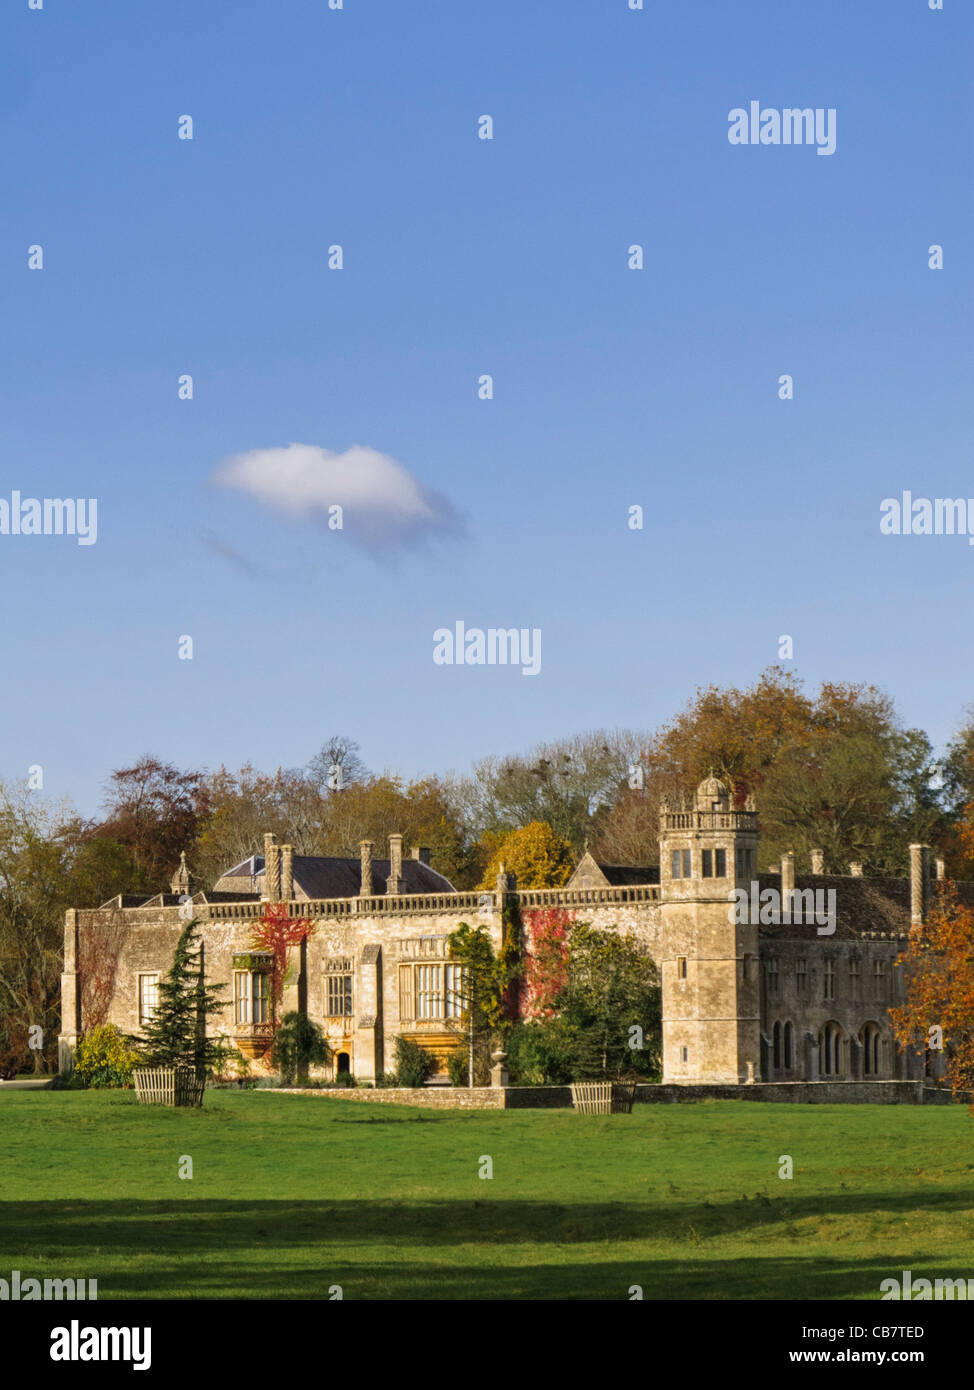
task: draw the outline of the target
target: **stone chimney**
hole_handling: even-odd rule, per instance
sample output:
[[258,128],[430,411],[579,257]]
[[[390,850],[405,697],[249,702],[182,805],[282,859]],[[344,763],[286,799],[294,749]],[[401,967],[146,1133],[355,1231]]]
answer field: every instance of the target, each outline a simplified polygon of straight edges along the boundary
[[851,861],[849,867],[850,875],[854,877],[863,877],[863,865],[861,861]]
[[431,852],[430,847],[413,847],[411,850],[411,858],[430,866]]
[[265,898],[272,903],[278,903],[281,899],[281,849],[276,843],[276,836],[271,833],[264,833],[264,859],[265,863],[264,878]]
[[824,851],[821,849],[813,849],[811,852],[811,873],[817,875],[824,875],[825,871],[824,862]]
[[368,897],[372,896],[372,856],[373,842],[368,840],[360,840],[361,877],[359,896]]
[[945,860],[938,858],[935,862],[936,881],[942,881],[946,878],[945,871]]
[[403,838],[401,834],[390,834],[389,840],[390,854],[390,872],[387,880],[386,889],[386,895],[400,895],[404,892],[405,884],[402,872],[402,858]]
[[294,896],[293,879],[293,846],[284,844],[281,848],[281,900],[285,902],[291,902]]
[[782,911],[788,910],[793,902],[795,887],[795,856],[793,851],[787,851],[782,856],[780,869],[781,877],[781,905]]
[[930,851],[928,846],[919,844],[911,844],[909,848],[910,860],[910,889],[911,927],[917,927],[922,925],[926,917],[929,898],[930,862]]

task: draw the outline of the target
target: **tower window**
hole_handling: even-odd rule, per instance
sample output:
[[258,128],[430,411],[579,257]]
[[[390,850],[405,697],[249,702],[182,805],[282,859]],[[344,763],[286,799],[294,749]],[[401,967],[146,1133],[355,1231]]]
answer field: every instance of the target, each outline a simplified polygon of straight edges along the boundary
[[687,979],[687,957],[678,958],[677,966],[678,964],[678,979]]
[[681,1049],[681,1054],[682,1062],[687,1063],[688,1061],[688,1047],[684,1046]]
[[691,877],[691,852],[687,850],[673,850],[671,857],[671,877],[675,879]]
[[714,851],[715,859],[715,877],[720,878],[724,878],[727,876],[726,871],[726,850],[722,849],[718,849]]
[[713,852],[706,849],[702,851],[702,867],[701,869],[702,877],[707,878],[713,877]]
[[834,999],[835,995],[835,964],[833,959],[826,959],[824,963],[823,978],[823,999],[828,1000]]

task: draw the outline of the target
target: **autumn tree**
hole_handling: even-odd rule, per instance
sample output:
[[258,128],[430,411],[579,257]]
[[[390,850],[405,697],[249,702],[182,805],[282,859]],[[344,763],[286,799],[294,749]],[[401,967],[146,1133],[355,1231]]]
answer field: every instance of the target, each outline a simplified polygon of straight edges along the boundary
[[208,776],[205,786],[207,814],[201,825],[195,860],[197,869],[204,883],[210,886],[226,871],[252,854],[262,852],[264,833],[271,832],[278,836],[279,843],[292,844],[297,854],[320,854],[327,803],[312,780],[299,770],[278,769],[272,773],[262,773],[248,763],[235,773],[223,767]]
[[592,816],[602,807],[610,806],[645,744],[645,738],[625,730],[598,730],[538,745],[528,754],[483,758],[475,764],[471,776],[445,778],[444,786],[456,818],[476,840],[488,832],[502,834],[540,820],[546,823],[578,853],[584,843]]
[[329,798],[322,830],[322,848],[317,852],[358,858],[360,840],[369,839],[376,843],[380,858],[391,834],[402,833],[406,845],[430,847],[430,866],[447,877],[458,889],[473,887],[482,869],[475,847],[468,842],[463,830],[454,817],[440,782],[435,777],[408,782],[391,774],[366,779],[347,787],[340,795]]
[[192,846],[205,819],[207,804],[204,776],[201,772],[181,771],[173,765],[147,755],[130,767],[116,770],[109,778],[102,820],[97,830],[98,836],[122,845],[131,857],[137,881],[130,886],[130,891],[160,892],[168,889],[170,876],[182,850]]
[[928,1049],[943,1052],[946,1076],[954,1091],[974,1089],[974,908],[960,904],[954,884],[946,883],[922,926],[911,928],[908,949],[899,959],[903,963],[906,1002],[889,1010],[895,1036],[900,1046],[912,1048],[922,1057]]
[[522,828],[512,831],[500,841],[488,865],[481,887],[492,888],[502,863],[506,871],[516,874],[519,889],[559,887],[567,883],[573,871],[573,854],[570,844],[555,833],[551,826],[543,822],[532,822]]
[[824,683],[814,699],[804,694],[797,676],[772,667],[748,690],[706,688],[654,738],[648,758],[651,774],[679,778],[686,793],[712,771],[731,787],[738,806],[749,792],[757,799],[763,854],[770,864],[789,848],[804,856],[810,848],[824,848],[828,871],[844,873],[851,858],[864,861],[867,873],[893,873],[905,870],[908,844],[918,837],[935,843],[945,823],[935,787],[935,766],[930,745],[922,731],[901,728],[890,698],[869,684]]
[[7,1069],[31,1066],[36,1073],[55,1063],[60,1020],[60,978],[63,956],[64,911],[71,898],[65,826],[72,820],[63,809],[41,801],[28,789],[0,787],[0,1055],[0,1064]]

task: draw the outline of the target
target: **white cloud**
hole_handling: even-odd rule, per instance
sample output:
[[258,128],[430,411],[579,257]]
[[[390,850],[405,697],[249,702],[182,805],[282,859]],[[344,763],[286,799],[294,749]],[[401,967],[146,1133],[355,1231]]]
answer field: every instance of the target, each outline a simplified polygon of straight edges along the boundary
[[213,482],[246,493],[264,506],[285,515],[327,525],[329,508],[337,504],[344,509],[342,534],[366,548],[376,550],[413,546],[433,536],[464,533],[462,520],[451,503],[440,494],[424,486],[398,461],[369,447],[355,445],[339,454],[313,445],[293,443],[285,447],[249,451],[229,458],[214,471]]

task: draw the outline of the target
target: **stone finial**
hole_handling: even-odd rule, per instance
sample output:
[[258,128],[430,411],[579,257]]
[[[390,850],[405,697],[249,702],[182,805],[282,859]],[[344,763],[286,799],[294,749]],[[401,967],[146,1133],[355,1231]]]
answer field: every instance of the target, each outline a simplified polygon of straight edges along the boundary
[[504,864],[500,863],[498,869],[496,880],[496,891],[502,901],[505,894],[516,892],[517,883],[516,875],[506,872]]
[[752,813],[756,811],[756,805],[753,793],[749,791],[746,796],[743,809],[748,812]]
[[361,872],[359,896],[368,897],[372,896],[372,859],[373,841],[362,839],[360,843],[360,856]]
[[822,875],[825,873],[824,860],[824,851],[821,849],[813,849],[811,852],[811,873],[817,875]]
[[386,885],[386,895],[400,895],[404,892],[405,886],[402,869],[403,835],[396,833],[389,836],[390,853],[390,871]]
[[851,861],[849,867],[850,876],[859,877],[863,876],[863,865],[861,861]]
[[945,861],[941,858],[935,859],[935,872],[937,881],[942,881],[946,878],[945,869]]
[[272,833],[264,833],[264,874],[265,896],[272,904],[281,901],[281,851],[276,842],[276,836]]
[[185,851],[181,851],[180,856],[180,863],[170,882],[171,891],[175,894],[191,896],[194,890],[195,880],[188,868]]

